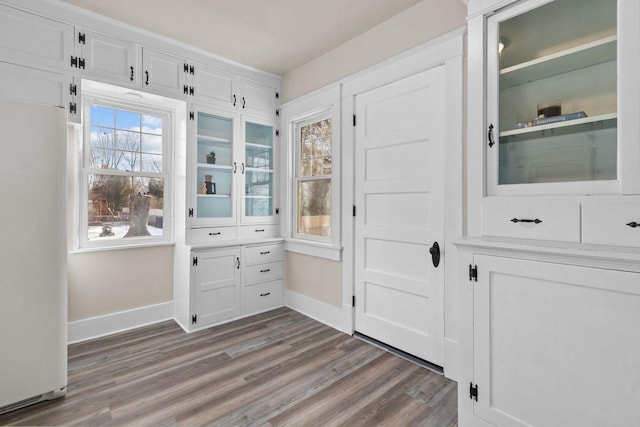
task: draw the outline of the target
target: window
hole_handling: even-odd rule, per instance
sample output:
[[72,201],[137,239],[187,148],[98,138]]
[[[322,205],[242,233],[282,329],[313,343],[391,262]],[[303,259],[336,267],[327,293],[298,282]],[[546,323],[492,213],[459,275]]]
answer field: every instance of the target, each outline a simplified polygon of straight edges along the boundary
[[332,234],[331,226],[332,174],[332,121],[330,117],[316,117],[296,123],[296,158],[297,162],[296,185],[296,234],[330,239]]
[[171,240],[170,202],[171,198],[170,163],[169,149],[171,145],[172,114],[168,111],[110,98],[84,97],[83,135],[81,167],[79,246],[85,248],[166,242]]

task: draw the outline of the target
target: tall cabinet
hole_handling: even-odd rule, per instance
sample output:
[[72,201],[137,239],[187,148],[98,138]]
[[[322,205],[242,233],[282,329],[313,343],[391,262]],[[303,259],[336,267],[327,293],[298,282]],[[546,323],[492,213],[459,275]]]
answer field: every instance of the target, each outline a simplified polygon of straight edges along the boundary
[[640,125],[640,87],[637,76],[640,71],[639,29],[640,5],[636,2],[609,0],[468,0],[469,69],[468,78],[468,212],[467,237],[459,241],[460,340],[459,411],[461,425],[629,425],[640,418],[640,359],[628,356],[639,351],[640,331],[628,325],[640,323]]

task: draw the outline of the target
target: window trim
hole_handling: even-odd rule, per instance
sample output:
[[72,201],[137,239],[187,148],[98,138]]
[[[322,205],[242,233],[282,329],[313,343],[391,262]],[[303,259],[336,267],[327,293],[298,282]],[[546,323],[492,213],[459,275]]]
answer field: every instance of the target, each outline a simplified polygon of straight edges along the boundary
[[[77,198],[78,205],[76,210],[78,221],[75,228],[74,252],[94,251],[116,249],[125,249],[173,244],[173,158],[175,109],[160,105],[162,101],[144,94],[146,99],[134,102],[126,99],[124,94],[113,96],[113,89],[106,94],[101,91],[102,87],[107,85],[96,85],[96,91],[84,90],[82,98],[83,122],[79,130],[80,136],[78,140],[78,162],[77,181],[78,185]],[[163,233],[162,237],[154,237],[148,236],[123,239],[89,241],[87,234],[88,214],[88,175],[96,172],[114,176],[151,177],[163,178],[164,182]],[[84,156],[89,146],[90,121],[90,107],[95,104],[116,109],[129,110],[143,114],[150,114],[162,117],[163,122],[162,129],[162,173],[155,172],[107,170],[100,170],[90,169]],[[146,101],[147,97],[152,101]]]
[[[281,201],[287,208],[282,210],[281,229],[285,242],[285,250],[289,251],[337,261],[342,261],[342,251],[341,240],[342,236],[341,181],[341,129],[340,84],[335,84],[299,98],[286,104],[281,107],[281,128],[286,129],[283,154],[283,163],[286,167],[286,178],[282,184],[282,197]],[[299,163],[296,130],[296,125],[310,120],[321,119],[321,117],[332,119],[332,163],[331,186],[331,238],[325,238],[297,233],[297,168]],[[319,180],[325,176],[318,176]]]

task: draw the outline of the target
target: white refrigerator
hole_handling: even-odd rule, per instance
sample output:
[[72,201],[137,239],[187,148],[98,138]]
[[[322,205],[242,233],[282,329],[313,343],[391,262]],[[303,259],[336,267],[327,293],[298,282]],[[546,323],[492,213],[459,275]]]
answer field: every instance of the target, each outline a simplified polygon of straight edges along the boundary
[[66,178],[67,112],[61,108],[0,101],[0,414],[19,407],[64,395],[67,383],[67,287]]

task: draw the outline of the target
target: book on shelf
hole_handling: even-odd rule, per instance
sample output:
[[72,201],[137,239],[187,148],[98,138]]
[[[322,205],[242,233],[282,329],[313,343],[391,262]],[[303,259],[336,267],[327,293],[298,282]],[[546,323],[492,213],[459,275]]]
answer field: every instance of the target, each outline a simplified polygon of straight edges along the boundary
[[584,111],[579,111],[581,112],[576,112],[562,115],[542,118],[540,118],[525,122],[518,122],[516,125],[516,129],[520,129],[529,127],[549,124],[561,122],[583,118],[588,117]]

